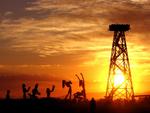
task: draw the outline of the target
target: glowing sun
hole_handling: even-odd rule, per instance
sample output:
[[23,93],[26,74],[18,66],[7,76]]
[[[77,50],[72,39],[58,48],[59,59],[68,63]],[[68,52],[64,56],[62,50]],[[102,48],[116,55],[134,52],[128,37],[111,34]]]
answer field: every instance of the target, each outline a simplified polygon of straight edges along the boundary
[[114,86],[118,86],[122,84],[124,81],[125,80],[123,74],[120,70],[117,70],[115,75],[114,78]]

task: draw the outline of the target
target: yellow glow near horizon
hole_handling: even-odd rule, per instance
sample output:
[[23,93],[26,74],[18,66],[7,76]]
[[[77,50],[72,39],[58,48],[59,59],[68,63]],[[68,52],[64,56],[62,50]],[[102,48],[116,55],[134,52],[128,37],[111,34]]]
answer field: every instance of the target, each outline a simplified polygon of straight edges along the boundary
[[125,80],[123,74],[120,70],[116,70],[116,73],[114,77],[114,86],[118,86],[122,84],[124,81]]

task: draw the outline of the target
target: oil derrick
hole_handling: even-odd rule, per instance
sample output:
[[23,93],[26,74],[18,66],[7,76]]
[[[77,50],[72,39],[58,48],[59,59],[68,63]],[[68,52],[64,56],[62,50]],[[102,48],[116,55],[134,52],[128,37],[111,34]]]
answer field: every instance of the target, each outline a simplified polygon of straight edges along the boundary
[[132,81],[130,67],[128,55],[126,42],[125,33],[127,31],[130,29],[130,25],[126,24],[113,24],[109,26],[109,30],[112,31],[114,31],[114,35],[113,40],[111,54],[110,62],[109,71],[107,82],[106,97],[106,99],[113,100],[119,99],[132,100],[134,96],[133,86]]

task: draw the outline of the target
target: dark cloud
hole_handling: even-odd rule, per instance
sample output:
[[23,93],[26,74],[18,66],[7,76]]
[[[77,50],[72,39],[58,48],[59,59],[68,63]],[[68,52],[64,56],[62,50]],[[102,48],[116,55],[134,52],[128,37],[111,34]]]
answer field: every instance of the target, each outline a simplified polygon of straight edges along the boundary
[[149,29],[148,31],[150,24],[149,25],[150,21],[149,19],[150,17],[150,10],[146,9],[141,5],[142,6],[138,6],[135,8],[131,8],[132,6],[130,5],[128,6],[126,6],[125,9],[120,8],[116,8],[112,9],[109,13],[107,13],[105,17],[107,18],[110,23],[127,23],[131,24],[131,30],[135,33],[149,33]]
[[34,6],[34,3],[38,1],[39,0],[0,0],[0,17],[1,21],[3,19],[11,18],[9,19],[13,19],[28,18],[32,18],[41,19],[47,17],[47,14],[44,12],[43,12],[27,11],[26,8]]
[[61,81],[61,78],[59,78],[53,75],[47,75],[41,74],[37,75],[33,74],[35,75],[28,74],[24,74],[14,73],[10,72],[12,73],[4,72],[2,73],[1,71],[0,76],[0,80],[1,84],[3,81],[3,83],[8,82],[16,82],[23,81],[21,82],[26,81],[48,81],[49,82],[56,81],[54,82]]
[[1,38],[3,37],[0,38],[1,48],[0,49],[9,48],[11,45],[14,39],[12,38]]

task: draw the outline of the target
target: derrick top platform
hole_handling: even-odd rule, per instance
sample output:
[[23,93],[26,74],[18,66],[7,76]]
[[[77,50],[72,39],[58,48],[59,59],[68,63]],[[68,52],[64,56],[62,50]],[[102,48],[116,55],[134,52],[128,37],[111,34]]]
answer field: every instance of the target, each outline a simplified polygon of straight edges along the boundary
[[112,24],[110,25],[109,26],[109,31],[128,31],[130,29],[130,25],[128,24]]

